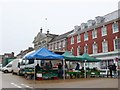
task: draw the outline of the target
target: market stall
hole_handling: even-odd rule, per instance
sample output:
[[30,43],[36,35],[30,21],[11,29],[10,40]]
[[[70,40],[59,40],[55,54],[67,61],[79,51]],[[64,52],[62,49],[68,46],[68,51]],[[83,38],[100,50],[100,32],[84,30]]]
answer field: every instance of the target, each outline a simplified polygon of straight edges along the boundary
[[97,77],[98,77],[100,73],[100,71],[96,69],[87,69],[86,66],[86,62],[90,63],[91,62],[97,62],[101,61],[98,59],[94,59],[96,58],[91,57],[86,53],[85,53],[81,56],[82,55],[76,56],[72,55],[70,52],[66,51],[63,55],[65,59],[65,61],[74,62],[79,62],[84,63],[84,67],[82,69],[76,70],[74,69],[66,71],[66,72],[68,75],[69,76],[72,78],[73,77],[85,77],[85,78],[89,76],[94,77],[92,76]]
[[[35,60],[52,60],[50,61],[55,60],[61,60],[62,62],[62,59],[64,64],[64,59],[62,55],[59,55],[54,53],[50,51],[45,48],[40,48],[40,49],[35,52],[34,52],[30,54],[25,57],[26,59],[30,60],[34,59]],[[42,78],[47,79],[55,78],[56,77],[57,78],[58,74],[57,76],[58,72],[57,74],[56,70],[51,69],[49,70],[43,69],[45,68],[41,68],[37,73],[37,77],[38,76]],[[34,71],[34,80],[35,78],[35,73],[36,75],[35,71],[35,67],[34,68],[32,73],[31,73],[32,75]],[[28,72],[29,74],[29,68],[27,72],[26,70],[26,75],[30,76],[29,75]]]
[[[70,67],[70,62],[83,62],[81,61],[85,59],[82,57],[77,57],[73,55],[68,51],[66,51],[63,55],[65,59],[65,64],[67,60],[68,62],[69,60],[69,65]],[[68,68],[68,70],[66,70],[66,78],[68,75],[68,78],[78,78],[82,76],[83,76],[83,72],[80,70],[76,70],[72,68]]]
[[[92,69],[88,69],[87,71],[86,66],[86,62],[90,62],[88,63],[93,62],[100,62],[102,60],[94,58],[90,56],[86,53],[85,53],[81,56],[85,59],[83,60],[84,62],[84,69],[85,73],[84,71],[85,78],[89,76],[93,76],[98,77],[100,75],[100,71],[96,69],[90,70]],[[78,55],[78,57],[79,57],[79,56]]]

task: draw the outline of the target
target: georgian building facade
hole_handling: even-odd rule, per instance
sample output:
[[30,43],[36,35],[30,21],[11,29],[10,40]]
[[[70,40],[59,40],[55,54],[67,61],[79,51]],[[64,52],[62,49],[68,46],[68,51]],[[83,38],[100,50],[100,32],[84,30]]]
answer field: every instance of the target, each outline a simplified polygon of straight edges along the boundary
[[37,50],[42,47],[46,47],[47,48],[48,47],[48,43],[54,38],[58,36],[59,35],[51,34],[50,34],[48,29],[47,33],[42,33],[42,29],[41,27],[40,31],[34,39],[33,43],[34,45],[34,49]]
[[106,69],[109,64],[114,62],[120,59],[120,57],[117,55],[120,55],[120,51],[119,53],[120,47],[120,31],[119,33],[120,27],[120,17],[118,13],[120,12],[120,10],[118,10],[103,16],[98,16],[93,20],[88,20],[87,23],[82,23],[79,27],[78,25],[73,28],[75,29],[61,35],[50,34],[48,30],[47,33],[42,33],[42,29],[40,29],[40,31],[34,39],[33,43],[34,45],[34,49],[36,50],[40,48],[41,47],[45,47],[52,51],[57,52],[55,51],[63,52],[67,50],[72,52],[74,56],[75,55],[82,55],[83,53],[87,53],[91,56],[102,60],[100,63],[100,68]]
[[29,47],[25,50],[21,50],[19,54],[17,54],[16,58],[23,58],[24,56],[25,55],[30,52],[34,50],[34,48],[33,47]]
[[68,50],[72,52],[75,55],[79,55],[85,53],[87,53],[92,56],[99,59],[104,60],[100,63],[101,68],[107,68],[107,66],[111,63],[113,63],[116,59],[120,59],[120,57],[118,57],[118,54],[120,54],[119,50],[120,48],[120,31],[119,33],[120,27],[120,20],[118,14],[118,10],[104,16],[99,16],[94,19],[96,20],[88,20],[88,22],[87,23],[83,23],[79,26],[77,32],[76,30],[71,34],[68,37],[68,47],[67,45]]
[[67,36],[73,32],[73,31],[73,30],[66,33],[60,35],[54,38],[53,39],[53,40],[48,43],[48,49],[53,51],[56,52],[65,52],[67,49]]

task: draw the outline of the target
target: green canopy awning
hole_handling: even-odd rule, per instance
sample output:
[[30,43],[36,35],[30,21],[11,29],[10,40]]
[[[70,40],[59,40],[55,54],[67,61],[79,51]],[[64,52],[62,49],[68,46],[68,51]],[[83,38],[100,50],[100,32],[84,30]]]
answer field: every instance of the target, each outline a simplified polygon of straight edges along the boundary
[[80,55],[75,57],[77,58],[77,59],[81,61],[84,61],[86,59],[82,56]]
[[102,60],[94,58],[90,56],[86,53],[85,53],[81,56],[85,59],[83,60],[86,60],[86,62],[100,62]]
[[68,51],[67,51],[63,54],[61,55],[63,55],[65,60],[75,60],[75,56],[73,55]]
[[67,51],[63,54],[62,55],[64,56],[65,60],[70,61],[80,61],[83,60],[79,57],[77,57],[73,55],[68,51]]

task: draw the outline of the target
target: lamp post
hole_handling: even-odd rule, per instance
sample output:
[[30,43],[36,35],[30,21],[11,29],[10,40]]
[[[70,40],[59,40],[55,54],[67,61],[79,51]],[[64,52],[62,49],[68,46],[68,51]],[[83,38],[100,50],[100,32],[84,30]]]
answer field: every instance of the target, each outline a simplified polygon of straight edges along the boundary
[[86,61],[88,60],[85,60],[84,65],[84,72],[85,70],[84,74],[85,79],[86,77]]

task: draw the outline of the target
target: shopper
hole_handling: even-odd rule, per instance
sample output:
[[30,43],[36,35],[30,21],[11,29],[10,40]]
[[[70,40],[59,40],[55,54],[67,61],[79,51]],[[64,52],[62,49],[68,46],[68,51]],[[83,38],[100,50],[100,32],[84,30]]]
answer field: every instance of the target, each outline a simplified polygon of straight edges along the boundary
[[80,66],[78,62],[75,69],[75,70],[79,70],[80,68]]
[[108,67],[109,69],[111,79],[112,77],[112,65],[109,65]]
[[117,78],[117,72],[115,62],[112,66],[112,70],[114,74],[114,78]]
[[62,64],[60,62],[58,65],[58,77],[61,78],[62,78],[63,72],[62,68]]
[[37,79],[37,74],[40,69],[40,67],[38,63],[35,67],[35,79]]

